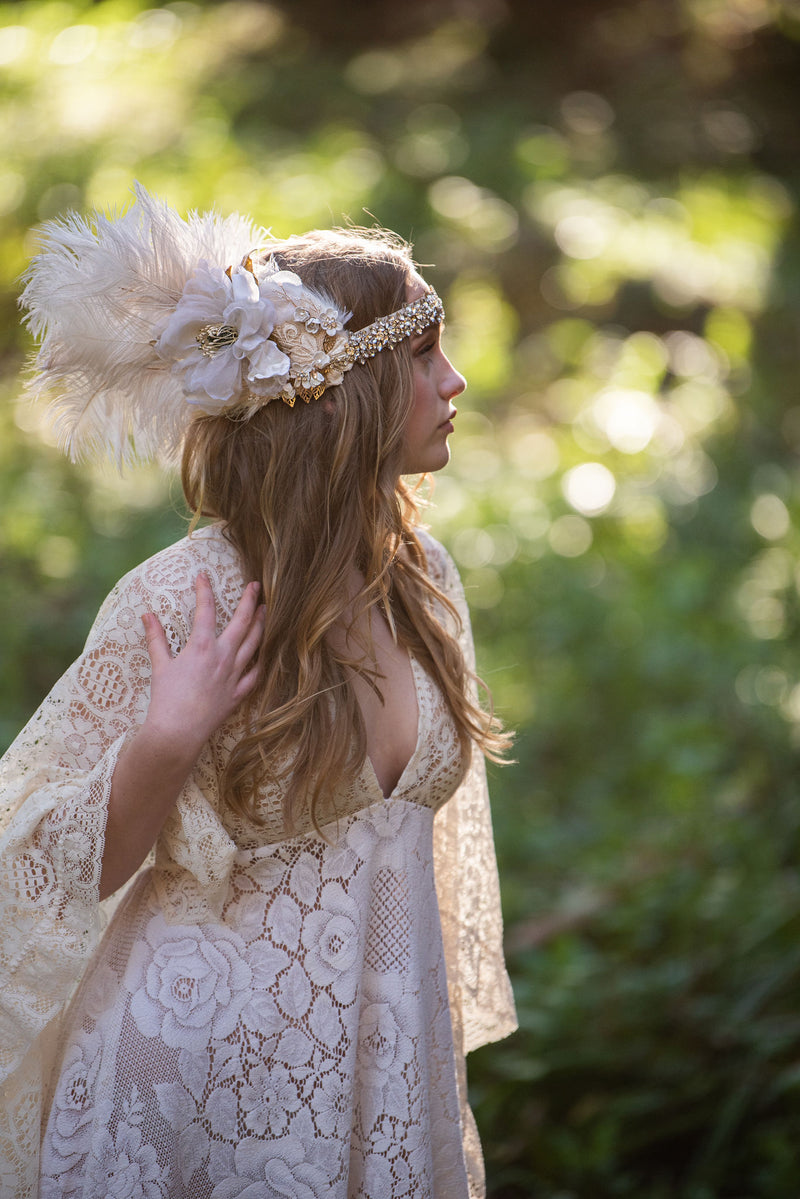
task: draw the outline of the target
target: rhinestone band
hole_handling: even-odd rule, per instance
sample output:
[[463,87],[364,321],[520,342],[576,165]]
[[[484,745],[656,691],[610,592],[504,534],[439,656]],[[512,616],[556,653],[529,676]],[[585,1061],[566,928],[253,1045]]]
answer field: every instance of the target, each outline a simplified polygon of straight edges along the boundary
[[413,335],[422,333],[429,327],[444,321],[444,306],[435,291],[430,290],[425,295],[394,312],[378,319],[364,328],[350,334],[342,360],[362,364],[387,348],[392,349],[400,342]]

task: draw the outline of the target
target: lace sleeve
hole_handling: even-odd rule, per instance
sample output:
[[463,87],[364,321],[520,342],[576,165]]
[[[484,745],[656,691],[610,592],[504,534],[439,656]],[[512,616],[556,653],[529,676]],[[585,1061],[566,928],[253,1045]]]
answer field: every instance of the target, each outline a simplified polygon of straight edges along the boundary
[[[217,596],[221,622],[230,617],[242,585],[224,552],[210,553],[208,538],[173,546],[132,572],[116,587],[102,607],[81,656],[62,677],[0,763],[0,943],[0,1168],[11,1162],[19,1170],[37,1155],[41,1098],[45,1086],[49,1048],[57,1037],[59,1019],[99,941],[107,907],[98,898],[108,800],[117,757],[128,735],[143,722],[149,699],[150,666],[141,618],[147,609],[159,614],[173,653],[178,651],[188,637],[194,604],[193,585],[198,569],[206,569]],[[175,912],[188,910],[186,895],[204,894],[204,902],[212,907],[221,893],[235,850],[217,815],[215,778],[208,749],[184,790],[160,840],[158,855]],[[185,882],[170,889],[172,876]]]
[[144,717],[149,675],[149,658],[135,628],[138,615],[122,583],[104,604],[81,656],[60,680],[0,763],[1,821],[7,825],[0,846],[0,1076],[15,1070],[25,1049],[57,1015],[96,944],[100,929],[99,886],[109,790],[119,751],[127,735]]
[[[509,1035],[517,1026],[513,998],[503,956],[500,897],[484,757],[475,749],[469,770],[458,790],[437,814],[434,832],[435,869],[447,961],[448,985],[454,1018],[460,1027],[464,1053]],[[444,548],[427,535],[423,539],[432,579],[454,604],[461,620],[457,635],[469,669],[475,670],[475,656],[467,605],[457,569]]]
[[0,824],[5,828],[0,844],[0,1106],[0,1163],[18,1178],[37,1157],[40,1113],[50,1046],[57,1037],[58,1019],[97,944],[102,925],[99,887],[108,799],[114,767],[125,737],[144,715],[150,662],[135,630],[137,614],[122,583],[103,606],[81,657],[61,679],[0,762]]

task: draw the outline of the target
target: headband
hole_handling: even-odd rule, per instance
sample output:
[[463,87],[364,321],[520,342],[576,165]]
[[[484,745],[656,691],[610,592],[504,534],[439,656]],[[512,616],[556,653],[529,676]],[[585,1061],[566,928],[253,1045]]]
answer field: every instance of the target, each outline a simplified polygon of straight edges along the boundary
[[[137,184],[134,204],[120,217],[95,214],[92,225],[75,212],[42,227],[42,246],[25,275],[20,304],[27,311],[25,320],[40,344],[26,388],[33,396],[49,395],[61,443],[74,460],[95,449],[112,454],[119,464],[135,458],[173,457],[196,413],[227,413],[246,417],[276,399],[292,407],[298,399],[309,402],[341,382],[348,370],[445,318],[442,303],[433,290],[354,333],[344,328],[352,315],[325,295],[305,286],[295,273],[280,269],[269,256],[268,233],[243,217],[193,213],[185,220]],[[267,242],[266,250],[251,250]]]

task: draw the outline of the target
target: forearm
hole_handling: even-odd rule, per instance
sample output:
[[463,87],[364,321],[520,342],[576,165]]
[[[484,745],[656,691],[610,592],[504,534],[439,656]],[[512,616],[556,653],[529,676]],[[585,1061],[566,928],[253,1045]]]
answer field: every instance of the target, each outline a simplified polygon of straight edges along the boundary
[[146,721],[121,752],[113,775],[107,820],[100,886],[100,898],[104,899],[125,883],[134,873],[149,853],[188,778],[203,747],[183,736],[177,737],[151,726]]
[[103,899],[128,880],[149,853],[209,737],[230,716],[256,684],[258,673],[252,660],[264,630],[264,607],[256,608],[259,584],[249,583],[231,621],[218,637],[215,631],[215,603],[208,577],[200,571],[195,582],[197,603],[191,636],[175,658],[170,654],[163,628],[153,613],[144,613],[143,620],[152,669],[150,703],[145,721],[120,754],[112,780],[100,890]]

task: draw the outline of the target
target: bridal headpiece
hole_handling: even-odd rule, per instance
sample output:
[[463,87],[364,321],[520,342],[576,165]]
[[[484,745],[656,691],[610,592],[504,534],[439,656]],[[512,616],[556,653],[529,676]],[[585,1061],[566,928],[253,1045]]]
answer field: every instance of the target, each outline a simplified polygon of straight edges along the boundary
[[20,302],[40,345],[28,391],[53,396],[58,432],[73,460],[95,447],[112,452],[117,461],[174,453],[195,414],[229,412],[244,416],[277,399],[293,407],[298,398],[308,403],[339,383],[352,367],[443,320],[443,306],[434,291],[353,333],[345,328],[351,315],[327,296],[306,287],[295,273],[279,269],[269,256],[269,234],[241,216],[191,213],[186,221],[137,184],[135,204],[118,219],[95,214],[94,227],[75,212],[46,224],[42,231],[42,248],[28,269]]

